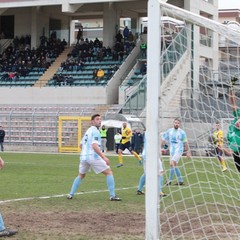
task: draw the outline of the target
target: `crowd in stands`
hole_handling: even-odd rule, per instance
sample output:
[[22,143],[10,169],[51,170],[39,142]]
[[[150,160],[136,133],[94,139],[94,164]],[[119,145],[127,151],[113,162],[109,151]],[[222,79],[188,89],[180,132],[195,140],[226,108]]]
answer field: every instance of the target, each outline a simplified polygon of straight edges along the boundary
[[[16,81],[21,77],[25,77],[33,70],[42,74],[45,71],[64,49],[67,44],[68,43],[64,40],[57,39],[56,31],[52,31],[49,38],[42,36],[40,38],[40,44],[38,48],[31,48],[31,36],[29,35],[19,37],[17,36],[13,39],[12,43],[8,46],[0,56],[0,72],[3,72],[1,80],[12,81]],[[103,46],[103,42],[97,38],[94,40],[89,40],[87,37],[84,41],[83,34],[83,28],[80,27],[78,32],[76,45],[68,55],[67,60],[61,63],[61,66],[53,78],[56,86],[68,85],[72,85],[73,79],[71,75],[61,74],[61,72],[65,71],[69,72],[74,71],[83,71],[86,64],[97,61],[102,62],[106,60],[111,61],[117,61],[121,63],[133,49],[135,45],[134,38],[132,33],[126,26],[122,34],[120,30],[116,36],[116,42],[112,48]],[[112,65],[108,68],[100,69],[96,69],[93,77],[97,82],[104,78],[110,79],[115,72],[117,71],[118,67],[117,65]]]
[[4,72],[2,80],[17,80],[20,76],[24,77],[28,75],[30,71],[34,68],[39,72],[44,71],[48,68],[55,59],[64,49],[66,42],[56,38],[54,34],[48,39],[42,35],[40,45],[37,49],[33,48],[31,50],[31,36],[27,35],[24,37],[20,37],[16,36],[13,41],[5,50],[0,56],[0,72]]
[[74,69],[78,71],[81,71],[85,63],[86,62],[99,61],[99,62],[103,61],[106,57],[113,60],[114,61],[123,61],[124,57],[126,57],[134,47],[134,43],[126,42],[125,43],[117,41],[112,49],[108,47],[103,46],[103,42],[101,41],[97,38],[93,41],[94,40],[88,40],[88,38],[85,39],[81,38],[72,51],[68,56],[67,61],[63,62],[61,66],[62,70]]
[[56,74],[54,74],[53,78],[54,82],[54,85],[59,86],[72,86],[72,85],[74,81],[72,75],[68,74],[70,75]]
[[[57,74],[56,73],[53,79],[55,81],[55,85],[58,86],[61,81],[60,85],[64,85],[63,82],[68,83],[65,85],[71,85],[64,79],[65,73],[63,77],[62,72],[66,71],[68,72],[75,71],[79,72],[84,70],[85,65],[96,61],[103,62],[105,59],[122,62],[127,55],[131,52],[135,45],[134,40],[130,41],[126,39],[123,41],[124,37],[122,36],[121,40],[115,42],[113,48],[103,46],[103,42],[96,38],[92,40],[81,38],[83,29],[79,29],[77,36],[77,41],[76,45],[68,56],[66,61],[62,62]],[[118,65],[112,65],[107,69],[103,70],[97,68],[93,70],[92,74],[92,78],[97,83],[104,78],[110,79],[113,75],[118,69]],[[129,34],[131,36],[131,30]],[[62,79],[60,82],[58,79]]]

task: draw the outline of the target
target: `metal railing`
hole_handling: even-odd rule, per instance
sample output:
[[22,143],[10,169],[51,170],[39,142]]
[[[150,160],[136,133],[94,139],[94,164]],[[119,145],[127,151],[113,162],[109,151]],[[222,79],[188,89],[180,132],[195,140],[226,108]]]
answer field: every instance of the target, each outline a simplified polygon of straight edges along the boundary
[[[162,78],[162,82],[171,71],[183,55],[187,49],[187,29],[183,28],[167,48],[162,54],[161,59],[162,64],[161,66]],[[121,112],[124,113],[133,113],[137,115],[138,116],[145,107],[146,105],[146,99],[147,75],[145,75],[141,81],[139,83],[134,89],[134,91],[129,94],[128,98],[122,108]]]

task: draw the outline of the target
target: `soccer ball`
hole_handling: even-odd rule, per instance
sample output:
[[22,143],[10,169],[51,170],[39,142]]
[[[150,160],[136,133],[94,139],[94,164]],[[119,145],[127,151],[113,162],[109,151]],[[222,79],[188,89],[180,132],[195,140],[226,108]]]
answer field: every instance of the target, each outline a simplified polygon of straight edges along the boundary
[[4,162],[2,158],[0,156],[0,168],[1,170],[4,166]]

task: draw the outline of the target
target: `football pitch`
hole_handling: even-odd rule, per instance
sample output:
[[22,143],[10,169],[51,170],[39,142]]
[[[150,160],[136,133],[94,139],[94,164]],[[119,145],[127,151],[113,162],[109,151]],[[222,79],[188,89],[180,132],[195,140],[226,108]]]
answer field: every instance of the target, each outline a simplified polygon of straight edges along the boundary
[[[1,186],[0,209],[7,227],[16,228],[19,232],[13,239],[59,239],[85,240],[94,239],[145,239],[145,197],[136,195],[138,182],[143,170],[134,157],[124,155],[124,167],[116,168],[118,161],[116,156],[109,156],[114,175],[117,195],[122,198],[122,202],[110,202],[105,177],[101,174],[97,175],[92,171],[88,173],[73,200],[67,200],[66,197],[70,190],[72,183],[78,172],[79,154],[50,154],[28,153],[4,153],[0,155],[5,161],[5,167],[0,172]],[[239,206],[240,189],[235,184],[239,183],[239,175],[236,171],[231,159],[228,160],[229,172],[222,173],[216,158],[201,159],[194,156],[192,159],[183,158],[179,164],[185,181],[185,186],[170,186],[162,189],[169,195],[160,200],[160,213],[167,211],[168,216],[187,209],[192,214],[196,214],[196,205],[203,206],[213,204],[212,211],[216,211],[216,205]],[[168,157],[164,157],[163,161],[166,171],[165,180],[168,175]],[[204,208],[198,210],[199,215]]]

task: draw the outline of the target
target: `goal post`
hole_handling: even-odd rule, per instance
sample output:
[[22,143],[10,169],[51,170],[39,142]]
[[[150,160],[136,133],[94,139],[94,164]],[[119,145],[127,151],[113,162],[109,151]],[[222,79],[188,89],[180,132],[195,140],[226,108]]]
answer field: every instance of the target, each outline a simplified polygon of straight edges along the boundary
[[[222,24],[218,22],[204,17],[204,13],[200,12],[201,16],[159,0],[149,0],[148,5],[148,47],[147,58],[148,62],[147,81],[146,127],[147,145],[146,178],[146,239],[238,239],[240,235],[240,206],[239,202],[240,196],[240,190],[239,186],[240,174],[233,157],[228,150],[230,146],[229,134],[234,126],[232,122],[234,115],[231,103],[231,89],[234,89],[237,105],[240,109],[240,24]],[[169,195],[164,198],[159,198],[157,191],[157,159],[160,148],[159,143],[160,133],[172,127],[174,118],[179,118],[181,122],[181,128],[186,132],[192,155],[191,159],[187,159],[184,154],[177,165],[184,179],[184,185],[180,186],[176,185],[178,179],[175,173],[171,186],[163,186],[163,191]],[[216,123],[220,123],[223,133],[223,144],[222,149],[226,149],[220,157],[216,150],[216,142],[209,142],[216,128]],[[165,172],[164,176],[165,181],[169,180],[170,170],[170,157],[166,155],[161,156]],[[208,154],[209,144],[213,150],[212,154]],[[231,82],[232,78],[236,80],[233,86]],[[164,21],[160,18],[165,16]]]
[[91,117],[87,116],[83,117],[73,116],[59,116],[58,123],[58,148],[60,153],[65,152],[80,152],[80,148],[79,144],[81,140],[82,136],[82,132],[83,124],[81,123],[92,120],[91,119]]
[[145,199],[146,201],[145,205],[146,211],[146,234],[145,232],[146,239],[158,239],[159,231],[159,214],[158,203],[159,199],[158,186],[158,161],[149,161],[153,159],[158,159],[159,145],[158,132],[159,134],[159,107],[158,100],[159,102],[160,84],[160,75],[161,33],[160,21],[161,21],[160,5],[159,1],[155,0],[149,0],[148,3],[148,16],[152,16],[148,18],[148,32],[147,59],[148,70],[147,79],[147,100],[146,107],[147,105],[146,128],[146,137],[147,141],[146,150],[146,195]]

